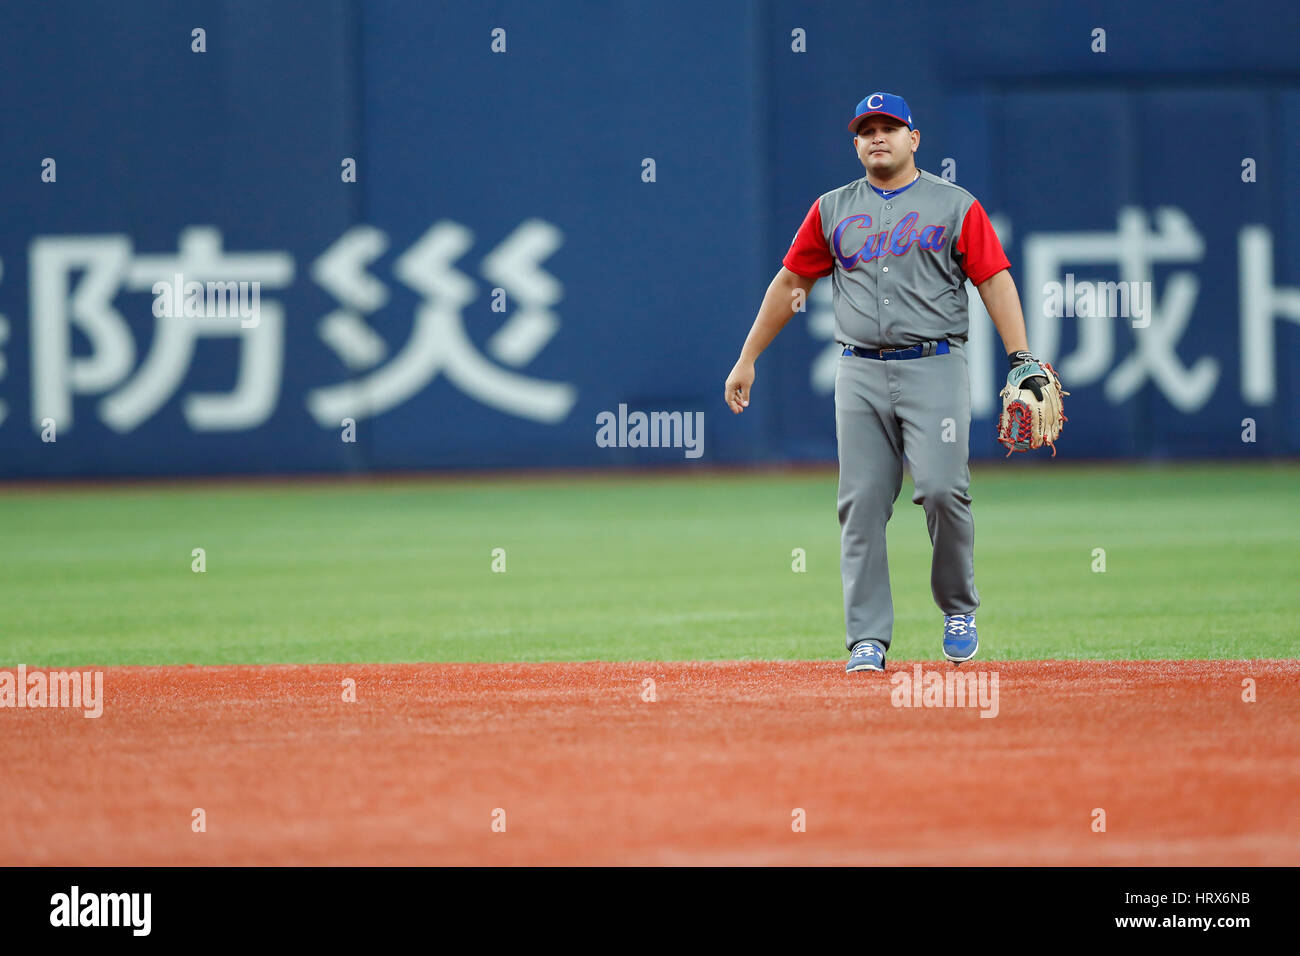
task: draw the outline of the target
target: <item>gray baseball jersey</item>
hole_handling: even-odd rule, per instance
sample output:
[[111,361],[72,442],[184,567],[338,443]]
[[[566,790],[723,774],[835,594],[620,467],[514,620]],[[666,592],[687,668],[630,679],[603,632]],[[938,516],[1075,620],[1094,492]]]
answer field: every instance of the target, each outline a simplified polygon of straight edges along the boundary
[[837,341],[866,348],[891,348],[944,338],[964,343],[967,335],[968,303],[964,283],[967,278],[978,285],[1010,264],[981,204],[967,190],[922,170],[911,185],[883,193],[871,186],[865,177],[821,195],[813,204],[784,258],[785,267],[807,279],[833,274],[833,298]]

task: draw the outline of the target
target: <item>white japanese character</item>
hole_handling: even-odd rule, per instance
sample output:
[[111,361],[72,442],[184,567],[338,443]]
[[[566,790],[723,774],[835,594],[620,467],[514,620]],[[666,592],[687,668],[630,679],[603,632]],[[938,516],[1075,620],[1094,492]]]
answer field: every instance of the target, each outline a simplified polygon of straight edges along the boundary
[[1300,324],[1300,288],[1274,286],[1272,235],[1265,226],[1254,225],[1242,228],[1238,234],[1239,275],[1241,326],[1241,385],[1244,400],[1253,405],[1272,405],[1277,395],[1274,322],[1279,317]]
[[[221,232],[211,227],[190,227],[181,232],[177,256],[134,256],[129,236],[37,237],[31,247],[33,367],[33,423],[51,416],[64,430],[73,424],[73,395],[102,393],[124,381],[135,363],[135,345],[128,323],[112,304],[120,289],[141,293],[181,275],[188,281],[224,287],[229,282],[254,282],[272,288],[286,288],[293,278],[293,259],[286,253],[223,254]],[[188,424],[197,431],[240,430],[259,426],[273,412],[280,386],[283,346],[283,309],[276,301],[260,302],[259,320],[251,327],[233,315],[185,315],[179,309],[156,310],[153,346],[133,378],[99,402],[102,420],[117,432],[131,431],[158,411],[176,392],[189,369],[199,337],[240,336],[241,348],[237,380],[231,393],[187,394],[181,408]],[[73,358],[70,332],[75,325],[91,340],[89,356]],[[69,275],[82,268],[86,271],[74,288],[69,289]]]
[[[1153,263],[1198,261],[1204,257],[1204,242],[1182,210],[1162,207],[1155,213],[1156,231],[1148,231],[1146,215],[1136,207],[1121,208],[1116,232],[1033,233],[1025,240],[1028,339],[1036,355],[1057,365],[1063,380],[1073,387],[1097,381],[1110,370],[1114,359],[1114,325],[1117,317],[1097,308],[1078,315],[1079,342],[1075,352],[1057,362],[1062,319],[1043,306],[1051,287],[1058,284],[1062,265],[1116,263],[1124,289],[1153,289]],[[1141,323],[1134,323],[1137,349],[1116,366],[1105,383],[1105,394],[1112,403],[1128,400],[1150,378],[1174,406],[1185,412],[1195,411],[1207,403],[1219,378],[1218,362],[1204,355],[1189,368],[1183,366],[1174,350],[1191,316],[1198,288],[1197,276],[1189,270],[1171,274],[1164,296],[1148,302]]]
[[347,307],[330,313],[318,324],[318,334],[352,370],[364,370],[378,365],[388,352],[386,342],[364,320],[361,313],[371,313],[383,307],[389,299],[387,286],[366,271],[388,248],[388,237],[379,229],[368,226],[357,226],[350,229],[326,250],[311,266],[312,278]]
[[[541,381],[511,372],[492,363],[476,349],[464,327],[462,310],[478,296],[474,282],[454,265],[474,243],[472,231],[447,219],[434,225],[394,263],[396,277],[423,295],[407,345],[386,364],[361,378],[313,390],[307,397],[307,408],[320,425],[331,428],[347,416],[356,419],[378,415],[412,398],[442,372],[451,384],[482,403],[517,416],[548,423],[562,421],[576,401],[576,388],[566,383]],[[538,265],[561,245],[562,235],[553,224],[531,219],[523,223],[483,260],[483,274],[512,293],[520,306],[488,342],[488,352],[499,361],[517,367],[530,362],[555,334],[559,324],[550,307],[561,299],[562,285]],[[323,320],[321,335],[351,367],[369,367],[387,350],[355,310],[373,310],[383,303],[363,268],[381,254],[387,240],[375,230],[341,238],[318,262],[312,273],[339,299],[354,309]]]
[[834,392],[837,365],[844,349],[835,340],[835,320],[832,285],[829,280],[815,284],[806,302],[809,310],[808,329],[811,336],[818,340],[827,340],[828,344],[815,356],[810,371],[810,385],[814,393],[826,395]]

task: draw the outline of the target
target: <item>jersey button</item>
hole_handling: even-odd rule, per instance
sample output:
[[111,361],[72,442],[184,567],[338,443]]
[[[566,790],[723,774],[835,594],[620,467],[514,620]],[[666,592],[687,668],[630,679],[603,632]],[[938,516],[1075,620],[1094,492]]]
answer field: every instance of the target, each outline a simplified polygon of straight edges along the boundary
[[883,301],[883,305],[888,305],[890,301],[887,297]]
[[886,209],[892,209],[892,204],[888,204],[888,202],[885,206]]
[[886,273],[890,271],[888,266],[884,266],[882,270],[882,271]]
[[885,224],[889,224],[891,223],[891,219],[887,217],[887,218],[883,219]]

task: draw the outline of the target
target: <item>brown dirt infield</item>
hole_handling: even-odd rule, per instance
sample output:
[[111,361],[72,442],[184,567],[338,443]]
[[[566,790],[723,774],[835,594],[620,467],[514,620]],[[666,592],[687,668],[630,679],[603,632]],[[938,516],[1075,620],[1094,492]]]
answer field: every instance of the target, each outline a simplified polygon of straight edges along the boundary
[[[975,709],[892,707],[890,676],[914,665],[891,663],[890,674],[846,676],[837,662],[330,665],[254,667],[107,668],[105,712],[98,720],[67,710],[0,710],[2,865],[332,864],[950,864],[1300,865],[1300,661],[1285,661],[983,662],[975,669],[998,674],[998,715],[987,720]],[[341,680],[356,679],[358,702],[342,701]],[[206,833],[191,832],[191,810],[206,810]],[[1241,700],[1245,677],[1257,681],[1257,703]],[[1093,808],[1105,808],[1106,833],[1092,832]],[[506,833],[491,831],[494,808],[506,810]],[[792,832],[793,809],[806,812],[806,832]],[[654,679],[657,701],[642,700],[645,678]]]

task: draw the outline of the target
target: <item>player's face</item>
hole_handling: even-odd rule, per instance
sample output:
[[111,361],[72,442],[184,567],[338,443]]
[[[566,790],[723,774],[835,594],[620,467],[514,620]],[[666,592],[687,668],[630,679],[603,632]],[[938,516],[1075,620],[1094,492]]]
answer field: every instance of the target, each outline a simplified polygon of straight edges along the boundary
[[903,170],[910,164],[912,155],[919,143],[919,134],[893,118],[881,115],[867,117],[861,122],[854,140],[856,150],[860,160],[868,172],[881,178],[887,178]]

